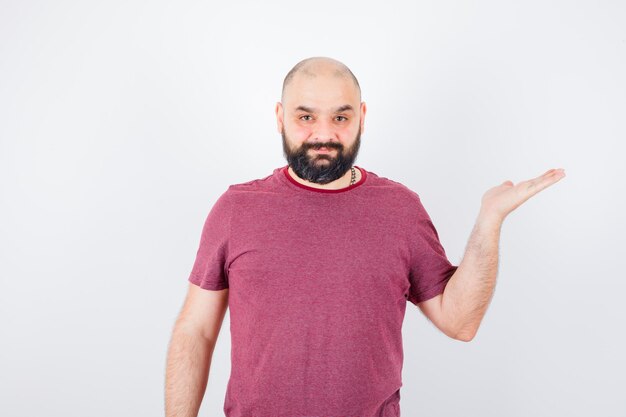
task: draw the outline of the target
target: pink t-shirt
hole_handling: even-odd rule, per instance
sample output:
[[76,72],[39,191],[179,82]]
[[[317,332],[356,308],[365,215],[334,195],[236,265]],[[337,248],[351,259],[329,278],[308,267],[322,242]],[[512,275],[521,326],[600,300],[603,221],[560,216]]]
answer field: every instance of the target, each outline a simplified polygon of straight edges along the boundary
[[357,183],[339,190],[321,190],[296,183],[284,165],[266,177],[230,186],[217,200],[207,216],[189,281],[207,290],[229,289],[231,348],[231,371],[223,410],[228,417],[399,417],[403,350],[401,329],[407,300],[415,304],[440,294],[457,267],[449,262],[434,227],[417,194],[401,184],[359,167],[362,177]]

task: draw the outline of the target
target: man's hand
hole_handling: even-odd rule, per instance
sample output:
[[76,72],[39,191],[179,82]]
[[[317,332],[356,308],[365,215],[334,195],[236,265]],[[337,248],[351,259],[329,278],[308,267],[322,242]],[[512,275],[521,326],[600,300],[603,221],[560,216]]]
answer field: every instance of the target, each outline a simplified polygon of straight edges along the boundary
[[506,181],[499,185],[488,190],[482,197],[480,213],[483,217],[491,220],[497,223],[501,223],[507,215],[518,207],[534,195],[565,177],[564,169],[560,168],[558,169],[550,169],[540,176],[524,181],[519,182],[515,185],[510,181]]

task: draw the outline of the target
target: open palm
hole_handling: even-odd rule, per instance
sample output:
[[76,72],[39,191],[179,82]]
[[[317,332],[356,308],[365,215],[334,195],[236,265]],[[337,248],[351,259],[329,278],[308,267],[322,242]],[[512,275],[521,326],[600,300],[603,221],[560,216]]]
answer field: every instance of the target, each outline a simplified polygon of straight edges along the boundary
[[558,169],[550,169],[543,174],[535,178],[519,182],[515,185],[510,181],[506,181],[501,184],[490,189],[483,195],[481,202],[481,211],[490,216],[493,216],[500,220],[504,220],[506,216],[534,195],[565,177],[564,169],[560,168]]

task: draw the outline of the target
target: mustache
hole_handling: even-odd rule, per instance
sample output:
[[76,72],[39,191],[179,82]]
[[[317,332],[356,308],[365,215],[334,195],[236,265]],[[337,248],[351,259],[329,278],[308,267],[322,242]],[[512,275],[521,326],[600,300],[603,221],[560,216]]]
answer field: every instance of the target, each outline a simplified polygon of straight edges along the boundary
[[323,147],[327,148],[328,149],[334,149],[341,150],[343,149],[343,145],[339,143],[333,142],[329,143],[322,143],[308,144],[304,144],[303,143],[302,148],[306,150],[311,149],[315,149],[317,150]]

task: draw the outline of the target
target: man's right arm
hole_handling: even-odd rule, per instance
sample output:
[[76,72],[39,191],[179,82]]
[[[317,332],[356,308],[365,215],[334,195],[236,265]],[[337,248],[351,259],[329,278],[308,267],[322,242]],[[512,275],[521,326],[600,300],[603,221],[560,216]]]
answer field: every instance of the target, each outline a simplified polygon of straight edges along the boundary
[[205,290],[190,282],[187,296],[180,314],[174,327],[168,350],[165,383],[165,417],[197,417],[198,412],[206,389],[213,352],[228,304],[228,288],[219,291]]

